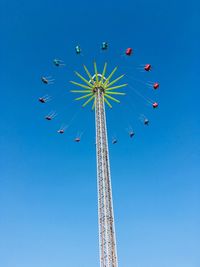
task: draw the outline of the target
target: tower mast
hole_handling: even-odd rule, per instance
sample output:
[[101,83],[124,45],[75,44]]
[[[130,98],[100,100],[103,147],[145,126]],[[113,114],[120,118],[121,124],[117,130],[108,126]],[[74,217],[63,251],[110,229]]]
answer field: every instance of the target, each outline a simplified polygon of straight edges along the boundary
[[102,88],[98,86],[96,94],[95,116],[96,126],[96,145],[97,167],[97,173],[98,195],[98,210],[99,232],[99,238],[100,260],[100,267],[118,267],[117,254],[114,219],[113,209],[112,192],[110,172],[109,155],[107,137],[106,121],[106,117],[104,103],[104,96]]

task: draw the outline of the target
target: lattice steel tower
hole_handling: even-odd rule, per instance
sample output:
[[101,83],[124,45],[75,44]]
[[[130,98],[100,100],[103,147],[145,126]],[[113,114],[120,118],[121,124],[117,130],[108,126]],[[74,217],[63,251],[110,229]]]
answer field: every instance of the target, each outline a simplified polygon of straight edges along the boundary
[[93,77],[85,66],[84,67],[85,71],[89,78],[89,80],[85,79],[83,76],[76,72],[76,75],[86,84],[81,84],[76,82],[70,81],[74,84],[82,88],[81,90],[73,90],[71,92],[85,94],[82,96],[75,99],[80,100],[88,98],[83,105],[84,108],[89,103],[93,101],[92,109],[95,109],[96,135],[96,145],[97,167],[98,202],[98,211],[99,233],[100,264],[100,267],[118,267],[117,251],[116,242],[113,207],[112,192],[110,170],[109,155],[106,122],[105,103],[111,108],[113,107],[108,100],[112,100],[119,103],[120,101],[111,95],[123,95],[126,93],[116,92],[115,90],[126,86],[128,84],[117,85],[111,88],[111,86],[119,81],[124,75],[122,75],[114,80],[110,81],[117,69],[117,66],[106,79],[105,77],[107,65],[107,63],[105,63],[102,74],[98,74],[96,63],[94,63],[94,73]]

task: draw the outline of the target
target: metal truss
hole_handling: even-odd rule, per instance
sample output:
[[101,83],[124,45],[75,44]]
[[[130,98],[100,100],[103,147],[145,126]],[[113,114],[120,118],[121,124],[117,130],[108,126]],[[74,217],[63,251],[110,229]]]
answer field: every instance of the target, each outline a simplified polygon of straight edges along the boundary
[[96,145],[97,167],[97,174],[98,196],[98,209],[99,231],[99,239],[100,261],[100,267],[118,267],[117,253],[115,232],[114,219],[112,197],[111,179],[110,172],[109,156],[107,136],[106,119],[104,103],[104,91],[102,87],[98,87],[96,92],[95,105],[96,132]]

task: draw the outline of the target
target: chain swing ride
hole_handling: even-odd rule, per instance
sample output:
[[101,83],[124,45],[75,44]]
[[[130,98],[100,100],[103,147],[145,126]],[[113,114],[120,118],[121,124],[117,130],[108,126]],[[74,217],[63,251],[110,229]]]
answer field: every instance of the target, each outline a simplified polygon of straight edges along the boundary
[[[76,76],[80,79],[81,83],[76,81],[71,81],[72,84],[80,89],[70,90],[73,93],[82,95],[74,99],[77,101],[83,101],[82,108],[92,103],[92,110],[95,110],[96,140],[97,175],[98,195],[98,213],[99,237],[100,267],[118,267],[118,263],[116,242],[114,218],[111,181],[108,142],[106,120],[106,112],[105,105],[112,109],[112,102],[120,103],[119,99],[115,97],[126,95],[125,92],[119,92],[118,89],[122,89],[129,87],[128,83],[117,84],[119,81],[124,78],[124,74],[114,79],[113,78],[114,74],[116,73],[118,68],[116,67],[107,75],[107,63],[104,63],[103,71],[101,73],[98,71],[96,62],[94,62],[94,72],[91,74],[85,65],[83,66],[87,79],[79,73],[75,72]],[[152,105],[153,109],[158,108],[158,103],[147,99],[136,90],[133,91]],[[53,84],[54,80],[51,76],[47,77],[42,76],[41,81],[45,84]],[[51,100],[50,96],[46,95],[38,99],[40,103],[44,104]],[[64,61],[55,58],[53,62],[56,67],[65,66]],[[45,116],[46,120],[50,121],[56,117],[57,113],[54,111]],[[159,82],[151,82],[146,84],[156,90],[159,88]],[[145,64],[142,69],[146,72],[150,72],[152,68],[151,64]],[[133,54],[133,49],[128,47],[125,51],[125,55],[129,57]],[[60,134],[64,134],[67,126],[61,126],[57,132]],[[142,115],[143,124],[147,126],[149,125],[149,119]],[[76,45],[75,50],[77,55],[81,54],[82,50],[79,45]],[[101,49],[104,50],[108,49],[108,42],[102,42]],[[131,128],[129,131],[129,137],[133,139],[135,133]],[[81,141],[81,137],[79,135],[73,140],[78,143]],[[111,143],[116,145],[118,140],[114,138]]]

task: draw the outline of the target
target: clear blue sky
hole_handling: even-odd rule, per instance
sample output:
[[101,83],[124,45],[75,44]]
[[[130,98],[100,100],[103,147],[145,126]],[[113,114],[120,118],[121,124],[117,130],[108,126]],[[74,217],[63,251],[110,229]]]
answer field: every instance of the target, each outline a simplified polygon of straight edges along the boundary
[[[159,109],[154,110],[127,88],[127,96],[123,98],[121,106],[114,105],[113,110],[107,112],[109,139],[116,135],[119,141],[117,145],[110,144],[111,167],[118,247],[119,267],[200,267],[199,245],[200,233],[199,227],[200,219],[200,181],[199,158],[200,154],[199,85],[199,57],[200,26],[199,13],[200,5],[197,1],[160,1],[156,0],[148,1],[80,1],[50,1],[1,0],[0,7],[1,106],[0,167],[0,267],[90,267],[99,266],[98,247],[96,172],[94,137],[94,115],[89,109],[81,110],[64,136],[55,133],[60,124],[67,123],[79,107],[80,103],[76,103],[69,91],[72,87],[68,81],[74,78],[73,69],[81,70],[81,64],[86,63],[90,69],[94,57],[101,67],[105,57],[98,49],[103,40],[109,41],[110,49],[106,56],[111,70],[117,63],[119,66],[118,75],[125,71],[127,75],[141,78],[144,74],[137,71],[136,64],[152,63],[154,69],[145,80],[158,79],[161,85],[159,90],[143,89],[139,83],[134,85],[145,94],[160,103]],[[42,85],[40,79],[40,75],[52,75],[57,81],[51,86]],[[49,110],[55,110],[59,113],[55,121],[47,122],[43,118]],[[58,69],[51,64],[54,57],[62,58],[66,64],[66,68]],[[47,93],[55,98],[46,105],[39,104],[37,98]],[[129,46],[135,48],[135,55],[130,59],[121,56],[125,48]],[[145,128],[137,117],[142,112],[150,118],[150,126]],[[126,131],[129,122],[136,132],[135,140],[130,140]],[[76,132],[85,130],[80,144],[72,142]],[[84,54],[78,58],[74,53],[75,44],[80,44]]]

